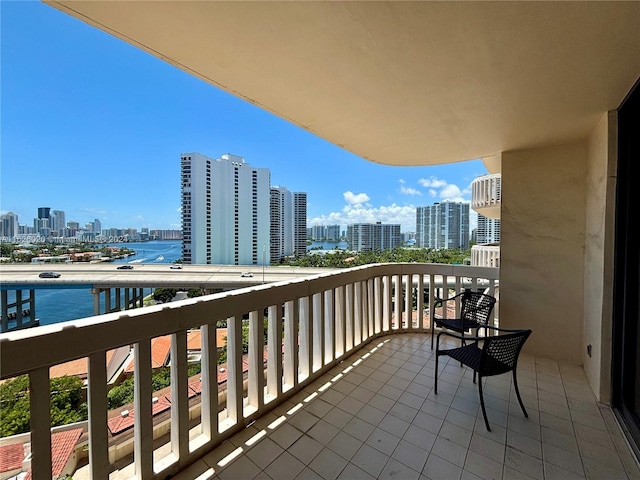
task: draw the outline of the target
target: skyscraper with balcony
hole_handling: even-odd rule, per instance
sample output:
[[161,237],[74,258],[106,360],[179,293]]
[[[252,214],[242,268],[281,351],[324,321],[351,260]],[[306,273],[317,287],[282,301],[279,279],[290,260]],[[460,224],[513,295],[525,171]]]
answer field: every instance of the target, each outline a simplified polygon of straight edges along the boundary
[[270,213],[271,224],[270,247],[271,260],[280,262],[284,257],[292,255],[301,256],[306,253],[307,230],[306,225],[307,211],[306,192],[290,192],[286,187],[274,186],[271,190]]
[[469,204],[460,202],[450,202],[446,201],[429,206],[418,207],[416,211],[416,247],[440,249],[444,248],[463,249],[469,248],[470,233],[469,212]]
[[270,233],[270,173],[268,169],[252,167],[242,157],[229,154],[222,155],[220,159],[213,159],[198,153],[182,153],[181,158],[181,197],[183,238],[182,253],[184,263],[195,264],[259,265],[263,262],[270,263],[268,244]]
[[488,218],[478,213],[477,242],[479,244],[496,244],[500,243],[500,220],[496,219]]
[[378,222],[374,224],[370,223],[364,223],[352,224],[347,226],[347,241],[349,245],[349,249],[356,251],[382,251],[402,245],[402,239],[400,229],[400,224],[384,224]]

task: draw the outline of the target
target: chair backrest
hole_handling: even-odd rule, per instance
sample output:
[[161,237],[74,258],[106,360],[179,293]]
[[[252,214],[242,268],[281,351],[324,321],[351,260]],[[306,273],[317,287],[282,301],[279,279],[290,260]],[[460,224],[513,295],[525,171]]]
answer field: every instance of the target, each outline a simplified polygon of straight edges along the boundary
[[519,354],[525,342],[532,332],[529,328],[525,330],[519,330],[512,333],[486,337],[483,345],[479,368],[480,375],[485,376],[498,375],[513,370],[516,365]]
[[497,300],[492,296],[483,293],[467,290],[462,294],[461,305],[461,318],[471,321],[477,322],[478,324],[487,325],[492,311]]

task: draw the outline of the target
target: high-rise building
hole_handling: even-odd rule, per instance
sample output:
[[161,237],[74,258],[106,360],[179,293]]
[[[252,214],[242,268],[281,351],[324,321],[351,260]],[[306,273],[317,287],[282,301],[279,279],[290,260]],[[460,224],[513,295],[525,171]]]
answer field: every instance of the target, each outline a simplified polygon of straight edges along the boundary
[[318,225],[311,227],[310,235],[313,240],[340,241],[340,225]]
[[51,213],[50,220],[51,228],[55,231],[58,236],[62,236],[66,226],[65,212],[60,210],[53,210]]
[[306,243],[307,237],[306,220],[307,216],[306,193],[300,192],[290,192],[286,187],[274,186],[271,190],[270,215],[271,223],[270,248],[271,260],[275,262],[281,261],[284,257],[293,255],[302,257],[306,252]]
[[469,203],[451,202],[446,201],[429,206],[418,207],[416,211],[416,247],[440,249],[444,248],[459,249],[469,249],[470,230],[469,217]]
[[252,167],[242,157],[229,154],[222,155],[220,159],[212,159],[198,153],[182,153],[181,158],[181,192],[183,243],[182,254],[184,263],[203,264],[257,265],[270,262],[269,250],[270,230],[270,173],[268,169]]
[[400,228],[400,224],[384,224],[378,222],[374,224],[368,223],[351,224],[347,226],[347,241],[349,245],[349,249],[356,251],[381,251],[401,246],[402,242]]
[[12,212],[9,212],[0,216],[0,238],[12,239],[18,236],[19,230],[18,215]]
[[307,194],[304,192],[293,192],[294,214],[293,221],[294,255],[298,257],[306,255],[307,247]]
[[482,215],[478,214],[478,224],[476,238],[476,244],[496,244],[500,243],[500,219],[496,219],[488,218]]

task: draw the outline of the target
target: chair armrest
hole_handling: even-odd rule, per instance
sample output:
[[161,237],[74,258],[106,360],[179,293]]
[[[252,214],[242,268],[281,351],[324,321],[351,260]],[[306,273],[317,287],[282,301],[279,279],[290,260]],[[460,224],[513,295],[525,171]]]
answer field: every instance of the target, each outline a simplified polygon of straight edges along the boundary
[[[503,328],[492,326],[487,325],[482,327],[499,333],[501,332],[508,333],[515,333],[525,331],[527,330],[532,331],[529,329],[511,329]],[[464,338],[468,338],[470,337],[466,337]]]

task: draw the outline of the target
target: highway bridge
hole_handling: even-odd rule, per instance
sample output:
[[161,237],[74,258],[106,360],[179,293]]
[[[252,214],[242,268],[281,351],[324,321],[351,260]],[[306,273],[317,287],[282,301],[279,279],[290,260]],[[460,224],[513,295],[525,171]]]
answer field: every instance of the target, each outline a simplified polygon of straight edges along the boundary
[[[180,268],[171,268],[171,264],[120,264],[102,263],[0,264],[0,333],[37,325],[36,310],[36,291],[43,289],[90,289],[93,294],[94,315],[143,306],[144,289],[165,288],[189,289],[200,288],[206,293],[210,293],[294,279],[332,271],[334,269],[284,266],[185,265]],[[55,271],[61,275],[56,278],[40,278],[41,272]],[[118,269],[124,265],[132,265],[132,269]]]

